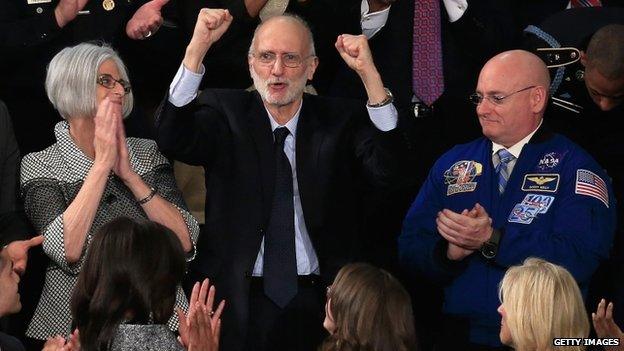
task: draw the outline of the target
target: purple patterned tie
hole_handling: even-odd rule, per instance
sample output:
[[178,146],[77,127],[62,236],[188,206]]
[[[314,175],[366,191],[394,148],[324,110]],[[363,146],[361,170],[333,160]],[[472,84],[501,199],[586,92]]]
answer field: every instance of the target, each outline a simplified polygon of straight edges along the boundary
[[444,82],[442,60],[441,37],[440,6],[440,0],[415,0],[413,35],[413,89],[416,96],[427,105],[431,105],[442,93],[444,89]]
[[601,7],[602,5],[601,1],[599,0],[571,0],[570,3],[570,8],[589,7]]

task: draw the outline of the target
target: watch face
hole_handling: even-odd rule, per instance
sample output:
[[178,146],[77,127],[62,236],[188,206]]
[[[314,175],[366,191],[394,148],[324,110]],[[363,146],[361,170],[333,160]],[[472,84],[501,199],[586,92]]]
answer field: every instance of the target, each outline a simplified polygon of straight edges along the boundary
[[487,258],[494,258],[497,252],[496,247],[497,246],[491,243],[484,243],[484,244],[480,250],[483,256]]

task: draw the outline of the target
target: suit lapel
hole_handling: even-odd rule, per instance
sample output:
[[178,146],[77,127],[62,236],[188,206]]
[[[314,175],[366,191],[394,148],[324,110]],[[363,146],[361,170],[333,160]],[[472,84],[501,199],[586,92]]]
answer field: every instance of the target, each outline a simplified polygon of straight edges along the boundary
[[254,101],[249,109],[247,119],[249,122],[251,135],[255,146],[257,157],[257,164],[262,195],[263,217],[267,222],[270,214],[272,197],[273,197],[274,180],[273,137],[269,117],[259,95],[255,91],[254,96]]
[[326,134],[320,122],[317,109],[318,105],[313,101],[310,101],[314,98],[304,94],[304,99],[297,128],[296,147],[296,157],[297,179],[302,206],[308,227],[321,220],[320,199],[319,187],[315,186],[321,181],[319,171],[323,166],[327,167],[327,165],[320,165],[320,153],[324,138]]

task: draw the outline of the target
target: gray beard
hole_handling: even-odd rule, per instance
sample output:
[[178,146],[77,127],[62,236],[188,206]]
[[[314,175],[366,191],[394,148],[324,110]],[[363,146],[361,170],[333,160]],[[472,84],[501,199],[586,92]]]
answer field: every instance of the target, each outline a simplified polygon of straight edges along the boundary
[[269,91],[267,80],[260,78],[252,67],[250,67],[250,73],[256,89],[264,102],[270,105],[274,105],[279,107],[288,105],[292,103],[302,96],[307,81],[306,74],[302,76],[301,80],[297,81],[289,79],[283,79],[279,82],[284,82],[288,84],[287,92],[285,96],[279,100],[271,97]]

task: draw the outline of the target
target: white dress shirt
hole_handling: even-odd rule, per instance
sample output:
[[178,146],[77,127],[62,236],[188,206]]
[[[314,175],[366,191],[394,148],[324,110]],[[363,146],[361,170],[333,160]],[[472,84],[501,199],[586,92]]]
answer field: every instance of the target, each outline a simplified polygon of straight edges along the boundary
[[506,148],[502,145],[492,142],[492,158],[494,167],[496,168],[500,162],[499,158],[494,156],[501,149],[505,149],[516,158],[508,163],[507,169],[510,176],[520,155],[525,144],[527,144],[536,132],[540,127],[543,121],[540,121],[540,123],[536,129],[524,138],[509,148]]
[[[299,117],[302,105],[301,103],[298,110],[290,121],[284,125],[291,133],[285,138],[284,151],[291,164],[293,176],[293,192],[295,231],[295,244],[298,275],[320,274],[318,259],[310,239],[305,222],[298,186],[296,168],[296,134]],[[170,86],[169,93],[169,102],[178,107],[184,106],[191,102],[196,97],[205,69],[202,64],[199,74],[186,69],[182,63]],[[367,107],[371,121],[380,131],[388,131],[396,128],[398,121],[398,112],[392,103],[378,108]],[[253,276],[263,276],[263,271],[264,237],[253,268]],[[280,127],[267,109],[272,131]]]

